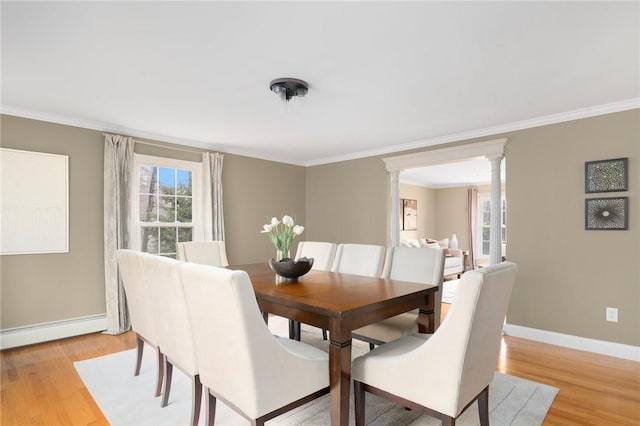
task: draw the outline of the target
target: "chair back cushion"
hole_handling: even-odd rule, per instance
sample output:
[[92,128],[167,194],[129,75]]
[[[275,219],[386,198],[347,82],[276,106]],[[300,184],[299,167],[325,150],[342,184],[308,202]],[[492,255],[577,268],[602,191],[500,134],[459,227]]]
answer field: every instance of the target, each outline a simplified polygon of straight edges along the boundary
[[313,258],[314,262],[311,269],[329,271],[332,267],[335,259],[337,244],[328,242],[301,241],[298,244],[295,260],[302,257]]
[[380,346],[353,361],[352,374],[353,378],[455,418],[493,379],[500,343],[502,328],[517,270],[515,263],[504,262],[500,264],[465,273],[460,280],[454,300],[443,322],[433,335],[417,334],[403,337]]
[[382,276],[385,278],[428,284],[441,285],[443,280],[444,262],[445,258],[443,250],[438,248],[422,248],[418,249],[403,247],[395,247],[388,250],[383,272]]
[[504,321],[517,271],[517,265],[509,262],[503,263],[467,272],[460,279],[453,302],[444,320],[436,332],[420,350],[427,351],[436,347],[440,360],[440,368],[450,374],[452,381],[443,386],[442,401],[448,408],[449,413],[459,414],[470,400],[479,394],[493,379]]
[[337,248],[335,261],[331,270],[335,272],[375,277],[380,277],[382,272],[386,250],[384,246],[361,244],[340,244]]
[[198,374],[192,330],[182,283],[179,278],[177,267],[181,262],[170,258],[159,256],[147,255],[142,258],[145,270],[149,280],[155,284],[153,289],[148,296],[154,304],[157,315],[158,337],[160,348],[173,364],[189,375],[194,376]]
[[[479,291],[465,291],[466,279],[464,274],[459,283],[453,306],[457,303],[463,304],[468,307],[475,306],[471,320],[467,322],[469,326],[468,339],[462,371],[461,382],[460,401],[469,401],[492,381],[500,348],[503,327],[517,271],[517,265],[510,262],[503,263],[472,271],[473,275],[477,274],[483,276]],[[467,315],[462,315],[464,320]]]
[[202,383],[214,393],[234,405],[251,418],[257,418],[328,385],[328,366],[326,354],[312,347],[307,348],[316,356],[307,357],[289,352],[269,331],[260,312],[249,276],[245,271],[236,271],[183,262],[178,267],[180,277],[183,283],[196,345],[196,356]]
[[226,254],[226,250],[224,241],[196,241],[192,242],[186,242],[176,243],[176,256],[178,260],[182,260],[188,262],[197,263],[212,266],[225,267],[229,265]]
[[125,292],[132,329],[145,340],[156,347],[158,346],[158,337],[156,319],[153,304],[150,298],[150,282],[144,272],[144,267],[142,259],[144,255],[143,253],[127,249],[118,249],[117,254],[118,266]]

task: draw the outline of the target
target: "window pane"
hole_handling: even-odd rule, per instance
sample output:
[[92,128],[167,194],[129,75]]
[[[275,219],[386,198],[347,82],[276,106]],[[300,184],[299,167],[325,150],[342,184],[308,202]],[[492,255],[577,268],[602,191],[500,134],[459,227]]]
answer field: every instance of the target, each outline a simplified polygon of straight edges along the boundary
[[482,240],[485,241],[489,241],[490,239],[490,228],[488,227],[483,227],[482,230]]
[[193,240],[192,235],[192,228],[188,227],[179,227],[178,230],[178,242],[186,242],[191,241]]
[[489,255],[490,253],[490,243],[488,242],[483,242],[482,247],[483,255]]
[[140,221],[148,222],[152,222],[157,220],[156,196],[152,195],[140,195],[139,217]]
[[158,254],[158,227],[141,227],[141,251],[154,254]]
[[489,226],[491,221],[490,218],[490,212],[484,212],[483,215],[483,221],[482,225],[485,226]]
[[166,227],[162,227],[160,230],[160,253],[175,253],[176,233],[176,228],[172,227],[170,228]]
[[175,169],[165,168],[160,167],[159,171],[159,175],[160,193],[164,195],[175,195],[175,188],[176,184],[175,177]]
[[139,181],[136,185],[138,194],[134,194],[133,200],[138,203],[136,207],[138,217],[135,224],[140,242],[134,241],[137,248],[149,253],[175,258],[175,245],[177,241],[192,241],[194,237],[194,227],[200,219],[198,213],[194,209],[194,194],[199,194],[199,188],[193,185],[197,182],[198,170],[191,169],[189,165],[178,165],[179,161],[173,167],[171,162],[164,160],[154,164],[153,160],[149,159],[151,165],[142,165],[138,163],[137,170]]
[[500,241],[505,242],[506,242],[507,238],[506,237],[506,231],[507,233],[506,227],[503,227],[502,230],[502,234],[501,236],[502,240]]
[[176,218],[175,217],[175,197],[171,196],[160,196],[159,203],[159,220],[162,222],[175,222]]
[[157,192],[157,167],[153,166],[140,166],[140,183],[139,192],[142,194],[151,194]]
[[192,220],[192,199],[185,197],[177,197],[177,221],[185,223],[190,223]]
[[188,196],[192,195],[192,179],[190,171],[182,170],[177,170],[177,195],[184,195]]

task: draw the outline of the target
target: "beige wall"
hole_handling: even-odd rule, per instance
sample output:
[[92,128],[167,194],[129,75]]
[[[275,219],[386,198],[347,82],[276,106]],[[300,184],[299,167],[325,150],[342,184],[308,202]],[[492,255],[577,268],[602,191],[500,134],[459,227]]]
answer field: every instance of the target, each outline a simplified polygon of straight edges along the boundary
[[[546,126],[450,144],[455,145],[503,137],[510,138],[507,145],[506,194],[508,201],[508,257],[521,266],[508,313],[508,321],[513,324],[556,332],[638,346],[640,342],[640,279],[639,275],[640,245],[638,189],[640,182],[639,157],[640,109]],[[371,216],[369,222],[381,223],[387,216],[386,202],[379,199],[382,194],[389,198],[388,181],[379,157],[317,167],[307,174],[307,219],[314,218],[314,233],[340,240],[339,235],[332,231],[332,221],[325,221],[309,207],[310,199],[316,205],[328,206],[353,194],[368,193],[370,197],[360,199],[362,208]],[[624,195],[630,198],[630,222],[628,231],[584,231],[584,198],[597,196],[584,194],[584,161],[629,156],[629,192],[600,194],[604,196]],[[454,191],[436,197],[436,233],[445,236],[457,229],[457,220],[445,218],[459,194]],[[386,229],[367,226],[354,219],[346,232],[350,241],[369,242],[374,232],[379,234],[378,241],[384,241]],[[338,185],[333,175],[337,169],[349,170],[353,164],[359,176],[370,176],[368,180],[359,179],[347,185]],[[604,322],[606,306],[619,308],[619,323]],[[321,184],[325,179],[332,184]]]
[[458,247],[461,249],[469,249],[468,236],[468,213],[467,188],[456,188],[436,189],[435,194],[436,234],[438,239],[449,238],[455,233],[458,240]]
[[[417,231],[403,231],[401,226],[400,239],[436,238],[436,208],[435,195],[436,191],[433,189],[407,184],[400,184],[400,198],[417,200]],[[400,213],[402,216],[402,209]]]
[[[266,261],[271,257],[275,257],[275,249],[266,235],[260,234],[263,224],[268,223],[273,215],[280,218],[285,214],[291,215],[298,224],[305,225],[305,172],[303,167],[233,155],[225,154],[223,174],[225,227],[225,236],[229,263],[242,264]],[[294,255],[296,240],[291,248]],[[298,239],[306,237],[304,232]]]
[[[102,132],[1,115],[1,147],[69,155],[70,189],[70,252],[65,254],[14,255],[0,257],[1,283],[1,306],[0,329],[50,322],[105,313],[105,301],[103,253],[103,138]],[[263,225],[274,215],[290,214],[303,222],[305,215],[305,168],[229,154],[225,154],[223,173],[225,228],[229,261],[236,264],[265,261],[275,253],[266,236],[260,234]],[[202,154],[137,144],[136,152],[199,162]]]
[[[545,330],[640,346],[640,279],[639,275],[640,243],[638,188],[640,181],[640,109],[525,130],[508,135],[510,140],[506,147],[507,161],[506,191],[508,199],[508,258],[520,264],[519,278],[512,297],[508,317],[510,323]],[[621,193],[584,194],[584,162],[617,157],[629,157],[629,191]],[[629,231],[584,231],[584,198],[608,197],[629,196]],[[619,323],[604,322],[606,306],[619,308]]]
[[306,171],[306,240],[317,241],[330,241],[338,243],[357,243],[387,245],[388,227],[386,211],[390,209],[387,176],[383,161],[376,156],[362,159],[319,166],[308,167]]

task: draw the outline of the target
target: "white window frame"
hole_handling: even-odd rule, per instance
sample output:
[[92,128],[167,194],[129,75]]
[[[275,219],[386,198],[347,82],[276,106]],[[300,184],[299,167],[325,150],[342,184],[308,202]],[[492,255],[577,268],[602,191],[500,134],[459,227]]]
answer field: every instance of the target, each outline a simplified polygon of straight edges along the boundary
[[[486,202],[491,202],[491,194],[488,192],[480,192],[477,194],[476,215],[476,228],[475,239],[476,243],[474,257],[479,260],[485,260],[490,258],[490,254],[483,254],[483,246],[484,240],[482,239],[483,233],[483,212],[482,205]],[[501,206],[501,222],[501,252],[503,252],[507,241],[502,237],[506,234],[505,230],[506,226],[507,206],[505,195],[506,194],[502,193],[500,202]]]
[[141,227],[150,224],[156,226],[177,226],[181,222],[141,222],[139,218],[140,196],[139,192],[140,184],[140,175],[139,170],[140,166],[153,166],[187,170],[192,173],[192,237],[193,241],[202,240],[204,231],[203,223],[202,198],[202,163],[176,159],[139,154],[134,154],[134,168],[131,185],[131,222],[130,236],[131,248],[135,250],[141,250]]

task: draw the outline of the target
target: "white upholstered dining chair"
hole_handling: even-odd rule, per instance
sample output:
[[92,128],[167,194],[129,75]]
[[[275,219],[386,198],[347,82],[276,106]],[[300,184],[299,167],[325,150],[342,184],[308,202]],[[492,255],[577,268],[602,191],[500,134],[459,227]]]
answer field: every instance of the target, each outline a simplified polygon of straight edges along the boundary
[[[334,262],[337,248],[337,244],[328,242],[302,241],[298,243],[295,259],[305,257],[314,259],[312,270],[319,270],[330,271]],[[300,323],[293,320],[289,320],[290,334],[290,338],[295,338],[299,339],[300,333]],[[323,340],[327,340],[327,330],[322,329]]]
[[163,355],[160,349],[157,329],[156,316],[153,303],[150,297],[151,291],[151,284],[145,273],[142,259],[144,255],[143,253],[127,249],[118,249],[117,254],[118,267],[123,284],[132,328],[136,336],[136,350],[137,354],[134,375],[139,376],[145,342],[156,349],[157,359],[157,375],[155,396],[160,396],[164,373],[163,362]]
[[341,244],[337,247],[335,260],[331,270],[335,272],[360,275],[375,277],[380,277],[384,263],[386,249],[384,246],[364,244]]
[[194,426],[198,425],[202,395],[202,385],[199,378],[193,335],[182,282],[179,277],[177,267],[182,262],[166,257],[151,255],[145,255],[143,259],[144,268],[149,280],[155,284],[150,296],[156,307],[158,339],[163,356],[164,366],[164,385],[161,406],[166,407],[169,401],[171,391],[173,367],[177,367],[191,379],[192,407],[191,411],[190,424]]
[[352,368],[357,426],[365,425],[365,392],[369,392],[415,410],[419,410],[442,420],[443,426],[455,425],[455,421],[466,408],[477,399],[481,426],[489,426],[488,409],[489,385],[493,379],[500,343],[503,324],[517,270],[517,265],[508,261],[481,269],[469,271],[462,276],[453,302],[442,324],[434,334],[415,334],[398,339],[380,346],[353,361]]
[[201,380],[205,387],[206,398],[206,424],[214,424],[216,402],[218,398],[256,425],[262,425],[268,420],[329,392],[329,370],[327,353],[310,345],[293,340],[274,337],[269,331],[260,312],[249,276],[245,271],[234,271],[189,263],[180,263],[178,269],[184,288],[196,344],[196,354]]
[[[438,328],[440,322],[443,276],[445,256],[443,250],[439,248],[422,248],[394,247],[388,249],[382,277],[392,279],[440,286],[435,294],[434,313],[434,330]],[[353,331],[353,338],[370,342],[370,347],[388,342],[404,336],[418,332],[418,310],[413,310],[358,329]]]
[[298,243],[295,259],[305,257],[314,259],[312,267],[313,270],[321,270],[330,271],[333,265],[335,259],[337,244],[328,242],[302,241]]
[[176,243],[176,259],[188,262],[196,263],[213,266],[224,267],[228,266],[229,264],[226,253],[226,249],[224,241],[193,241],[191,242],[182,242]]

